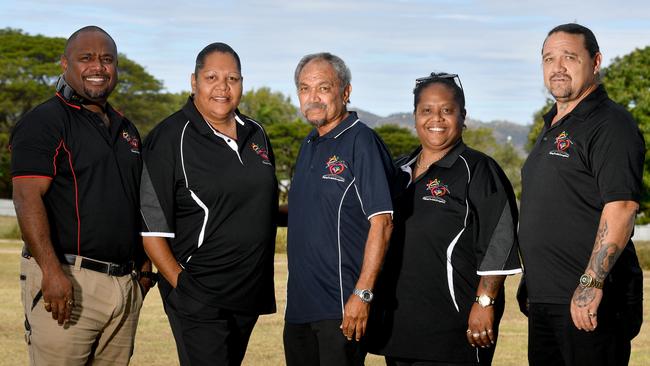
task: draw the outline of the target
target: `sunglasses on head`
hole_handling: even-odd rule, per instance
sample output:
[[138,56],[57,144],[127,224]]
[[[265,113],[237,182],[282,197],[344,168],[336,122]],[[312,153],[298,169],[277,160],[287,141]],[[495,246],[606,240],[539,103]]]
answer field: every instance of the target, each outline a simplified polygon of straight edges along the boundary
[[415,87],[423,83],[430,81],[449,79],[452,79],[457,86],[462,90],[463,90],[462,84],[458,75],[459,74],[440,73],[436,73],[432,72],[429,76],[418,78],[415,81]]

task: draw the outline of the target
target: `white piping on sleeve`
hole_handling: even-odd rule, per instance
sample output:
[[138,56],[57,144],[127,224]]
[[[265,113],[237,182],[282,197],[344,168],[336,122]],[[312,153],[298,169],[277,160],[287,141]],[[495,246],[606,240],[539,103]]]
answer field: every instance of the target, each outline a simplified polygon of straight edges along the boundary
[[160,237],[171,238],[175,238],[175,233],[159,232],[142,232],[139,234],[143,237]]
[[522,268],[516,268],[518,269],[505,270],[485,271],[476,271],[477,275],[482,276],[506,275],[511,275],[521,273],[523,272]]
[[390,214],[392,219],[393,215],[393,211],[382,211],[374,213],[367,217],[369,221],[372,217],[383,214]]

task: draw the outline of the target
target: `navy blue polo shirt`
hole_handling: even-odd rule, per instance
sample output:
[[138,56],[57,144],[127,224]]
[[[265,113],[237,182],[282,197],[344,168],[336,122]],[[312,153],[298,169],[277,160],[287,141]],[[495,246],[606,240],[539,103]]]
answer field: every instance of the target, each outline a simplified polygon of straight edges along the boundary
[[359,120],[355,112],[350,112],[348,117],[326,135],[320,136],[315,128],[302,143],[289,193],[288,242],[288,264],[289,272],[285,320],[290,323],[306,323],[315,321],[342,318],[345,303],[351,294],[360,274],[365,246],[372,216],[385,213],[393,213],[389,184],[393,171],[391,158],[387,148],[375,132]]
[[65,253],[79,255],[103,261],[122,263],[132,260],[142,252],[141,240],[138,234],[140,225],[139,209],[139,185],[142,166],[140,151],[140,135],[133,124],[107,104],[105,110],[111,126],[106,126],[99,115],[79,105],[68,102],[58,94],[31,110],[16,124],[11,137],[11,167],[13,179],[27,179],[34,177],[51,179],[51,184],[43,199],[49,221],[50,237],[54,251],[61,261]]

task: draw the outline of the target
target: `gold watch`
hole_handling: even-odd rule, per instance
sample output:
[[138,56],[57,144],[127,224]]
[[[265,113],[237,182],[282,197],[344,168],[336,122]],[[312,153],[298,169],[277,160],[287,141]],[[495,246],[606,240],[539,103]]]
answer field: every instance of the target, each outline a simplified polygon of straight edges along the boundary
[[478,296],[475,298],[475,302],[479,304],[482,308],[486,308],[493,305],[495,303],[495,299],[485,294],[481,294],[483,295]]
[[601,280],[600,282],[590,275],[585,273],[580,276],[579,281],[579,285],[583,288],[587,288],[594,287],[592,288],[602,289],[604,284]]

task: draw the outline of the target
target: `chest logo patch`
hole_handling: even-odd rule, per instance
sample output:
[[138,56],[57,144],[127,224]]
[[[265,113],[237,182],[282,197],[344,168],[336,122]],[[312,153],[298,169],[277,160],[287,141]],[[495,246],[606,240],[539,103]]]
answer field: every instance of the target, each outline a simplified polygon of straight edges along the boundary
[[140,143],[138,139],[130,135],[127,130],[123,130],[121,134],[122,138],[127,141],[131,148],[131,152],[136,154],[140,154]]
[[550,151],[549,154],[552,155],[559,156],[564,158],[568,158],[570,156],[567,151],[573,143],[570,139],[568,134],[564,131],[558,135],[555,139],[555,145],[556,149]]
[[442,183],[439,179],[435,178],[435,179],[429,181],[425,188],[430,194],[422,197],[423,200],[428,201],[432,201],[444,204],[447,202],[443,197],[450,193],[448,186]]
[[345,161],[341,160],[338,156],[334,155],[334,156],[330,157],[326,164],[327,172],[329,173],[322,176],[322,179],[328,179],[337,181],[341,182],[345,182],[345,178],[340,175],[347,169],[347,165]]
[[268,156],[268,152],[263,148],[255,143],[251,143],[251,147],[254,152],[262,159],[262,163],[268,165],[272,165]]

